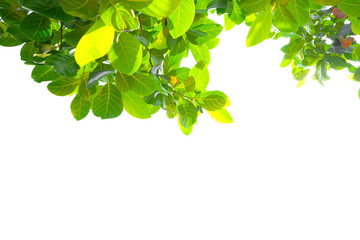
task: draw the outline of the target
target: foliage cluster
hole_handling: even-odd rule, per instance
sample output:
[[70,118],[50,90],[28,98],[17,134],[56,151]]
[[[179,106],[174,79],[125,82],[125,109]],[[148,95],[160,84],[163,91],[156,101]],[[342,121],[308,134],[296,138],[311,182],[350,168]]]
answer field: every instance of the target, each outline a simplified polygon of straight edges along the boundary
[[[80,120],[86,117],[91,110],[94,115],[103,119],[118,117],[125,110],[132,116],[142,119],[149,118],[160,109],[164,109],[168,118],[177,118],[181,130],[186,134],[190,134],[200,114],[206,111],[217,121],[223,123],[230,123],[234,120],[226,109],[230,104],[229,98],[223,92],[216,90],[207,90],[209,79],[210,50],[216,47],[220,41],[217,37],[223,31],[223,26],[208,18],[209,13],[223,15],[225,28],[229,30],[235,26],[244,23],[250,27],[246,43],[248,47],[256,45],[267,39],[289,38],[289,43],[280,50],[285,53],[280,67],[292,65],[292,72],[299,85],[303,84],[311,69],[315,69],[313,78],[322,83],[329,79],[328,72],[330,68],[338,70],[347,68],[355,81],[360,81],[360,69],[355,66],[360,57],[360,46],[355,40],[354,36],[360,34],[360,0],[354,0],[18,0],[0,0],[0,45],[8,47],[22,45],[20,56],[27,65],[35,65],[31,76],[37,83],[48,82],[47,88],[50,92],[58,96],[74,95],[70,108],[75,119]],[[196,65],[191,68],[181,67],[181,61],[190,54],[196,59]]]

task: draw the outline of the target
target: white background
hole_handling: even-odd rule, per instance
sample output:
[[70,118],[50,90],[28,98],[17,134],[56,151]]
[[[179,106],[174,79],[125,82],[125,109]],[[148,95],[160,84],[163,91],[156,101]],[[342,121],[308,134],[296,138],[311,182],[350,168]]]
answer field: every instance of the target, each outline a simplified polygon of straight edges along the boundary
[[111,120],[100,120],[91,115],[79,122],[73,119],[69,108],[72,97],[57,97],[47,91],[46,83],[38,84],[31,79],[31,68],[20,61],[19,48],[0,48],[1,83],[0,104],[0,240],[82,240],[102,239],[141,240],[147,239],[166,240],[262,240],[266,239],[287,240],[330,240],[334,239],[358,240],[360,236],[360,158],[359,154],[360,118],[360,102],[357,95],[360,85],[346,78],[348,73],[331,73],[332,79],[323,87],[309,78],[304,87],[297,89],[289,68],[280,69],[281,54],[279,49],[286,41],[267,41],[253,48],[245,49],[247,28],[243,26],[221,34],[221,44],[213,51],[210,69],[211,80],[208,90],[223,90],[230,98],[233,104],[229,109],[236,121],[231,125],[220,125],[205,114],[201,116],[192,134],[188,138],[178,129],[176,120],[168,120],[163,110],[148,120],[136,120],[124,112],[121,117]]

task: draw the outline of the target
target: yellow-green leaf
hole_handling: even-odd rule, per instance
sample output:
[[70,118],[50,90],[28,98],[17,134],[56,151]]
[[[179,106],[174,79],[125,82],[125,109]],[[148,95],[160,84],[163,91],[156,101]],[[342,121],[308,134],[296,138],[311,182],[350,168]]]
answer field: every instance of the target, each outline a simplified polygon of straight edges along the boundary
[[174,39],[179,37],[182,35],[189,29],[193,22],[195,15],[195,5],[193,0],[181,0],[180,4],[176,10],[168,17],[168,25],[170,33]]
[[75,59],[79,66],[81,67],[92,61],[93,61],[105,55],[109,50],[113,41],[114,36],[115,32],[113,28],[109,26],[105,25],[105,24],[102,20],[98,20],[87,32],[80,40],[76,48],[75,55]]
[[232,117],[229,112],[225,109],[219,109],[221,110],[211,111],[207,111],[210,116],[216,121],[220,123],[225,123],[223,124],[232,123],[234,122]]
[[135,36],[129,33],[125,32],[121,32],[117,41],[113,43],[109,51],[108,55],[112,66],[117,70],[128,75],[132,74],[138,70],[141,64],[142,60],[142,48],[140,43]]
[[272,24],[272,17],[271,8],[269,4],[268,8],[259,15],[252,24],[248,34],[247,37],[246,43],[247,47],[250,47],[258,44],[267,39],[270,33]]

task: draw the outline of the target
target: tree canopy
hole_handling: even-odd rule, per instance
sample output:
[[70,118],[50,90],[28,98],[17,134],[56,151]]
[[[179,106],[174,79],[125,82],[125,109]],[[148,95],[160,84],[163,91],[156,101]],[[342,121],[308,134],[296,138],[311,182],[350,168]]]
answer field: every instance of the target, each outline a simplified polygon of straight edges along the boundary
[[[94,115],[103,119],[115,118],[121,115],[124,110],[134,117],[142,119],[149,118],[161,109],[165,110],[168,118],[177,118],[180,128],[185,135],[190,134],[199,115],[204,112],[208,112],[212,118],[221,123],[232,123],[233,119],[227,110],[230,102],[226,94],[218,90],[208,90],[209,76],[210,50],[215,48],[219,43],[218,35],[222,32],[223,26],[208,18],[209,14],[223,15],[225,30],[231,30],[235,25],[246,24],[249,28],[246,43],[248,48],[269,39],[289,38],[289,43],[280,49],[284,54],[280,67],[291,66],[294,79],[302,85],[309,74],[321,84],[330,79],[328,72],[331,69],[339,70],[347,68],[353,81],[360,81],[360,69],[356,66],[360,58],[360,45],[356,41],[356,35],[360,35],[360,0],[354,0],[18,0],[0,0],[0,45],[6,47],[21,46],[20,58],[28,65],[33,65],[32,77],[35,82],[48,82],[47,88],[52,93],[58,96],[72,95],[71,111],[76,121],[85,118],[91,110]],[[192,68],[182,67],[181,62],[190,53],[197,63]]]

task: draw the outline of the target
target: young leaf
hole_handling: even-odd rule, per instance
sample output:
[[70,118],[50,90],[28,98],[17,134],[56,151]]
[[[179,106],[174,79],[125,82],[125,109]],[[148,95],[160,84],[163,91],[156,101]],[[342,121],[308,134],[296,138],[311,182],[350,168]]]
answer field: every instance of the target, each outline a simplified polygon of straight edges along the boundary
[[212,111],[207,111],[210,116],[216,121],[220,123],[229,124],[227,123],[232,123],[234,122],[232,117],[229,112],[225,109],[218,109],[220,110]]
[[246,43],[247,47],[250,47],[258,44],[267,39],[270,33],[272,24],[272,17],[271,8],[269,5],[268,8],[260,14],[252,24],[248,34],[247,37]]
[[105,55],[109,50],[113,41],[114,36],[115,32],[113,28],[109,26],[105,25],[105,24],[102,20],[98,20],[86,33],[80,40],[76,48],[75,54],[75,58],[80,67],[84,66],[88,63]]

